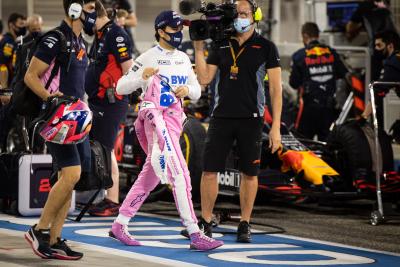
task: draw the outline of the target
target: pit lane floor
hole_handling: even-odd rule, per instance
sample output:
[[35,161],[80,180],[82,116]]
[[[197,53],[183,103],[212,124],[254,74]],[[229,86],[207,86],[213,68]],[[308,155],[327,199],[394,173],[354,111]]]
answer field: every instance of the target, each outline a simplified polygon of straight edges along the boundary
[[[173,203],[162,201],[144,204],[142,211],[147,212],[137,217],[130,225],[130,230],[144,242],[144,246],[135,248],[124,246],[106,237],[106,233],[113,218],[103,218],[85,217],[82,223],[68,222],[63,232],[64,237],[70,240],[74,247],[84,252],[85,256],[81,261],[72,262],[38,259],[32,252],[30,248],[22,237],[23,233],[38,218],[21,218],[0,214],[0,266],[123,266],[127,265],[144,266],[244,266],[258,266],[265,264],[272,266],[363,266],[400,266],[400,255],[387,252],[400,253],[400,222],[392,221],[384,225],[373,227],[368,224],[369,203],[353,202],[345,208],[313,205],[296,205],[277,203],[269,203],[255,208],[253,230],[270,231],[275,229],[258,224],[276,225],[285,229],[284,235],[273,235],[257,234],[253,235],[254,240],[253,244],[239,244],[234,241],[234,234],[216,235],[225,241],[226,246],[211,252],[196,252],[188,250],[188,241],[179,236],[180,224]],[[227,209],[233,213],[239,211],[235,201],[229,201],[218,205],[218,209]],[[226,228],[215,230],[234,233],[237,223],[229,221]],[[371,251],[371,249],[385,251],[383,252]],[[342,244],[328,243],[337,242]],[[358,246],[350,247],[345,245]]]

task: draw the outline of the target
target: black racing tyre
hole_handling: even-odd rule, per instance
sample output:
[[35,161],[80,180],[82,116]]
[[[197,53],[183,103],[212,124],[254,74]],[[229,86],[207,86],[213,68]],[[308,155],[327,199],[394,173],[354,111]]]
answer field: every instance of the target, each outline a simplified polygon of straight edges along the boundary
[[[368,141],[361,127],[364,122],[353,120],[338,126],[333,130],[328,138],[328,145],[334,153],[333,162],[329,160],[328,161],[340,174],[340,175],[346,179],[346,183],[350,186],[354,179],[363,179],[374,183],[375,176],[372,170],[372,160],[371,153]],[[389,171],[393,169],[393,151],[391,145],[389,136],[383,131],[379,131],[379,140],[381,145],[381,149],[383,162],[383,171]]]
[[25,146],[23,142],[23,138],[22,134],[17,127],[12,127],[14,128],[11,128],[7,136],[6,142],[6,146],[5,151],[9,153],[14,152],[19,152],[24,151],[26,150]]
[[189,117],[186,122],[184,126],[183,132],[180,139],[180,143],[183,155],[188,165],[188,168],[190,172],[192,188],[192,196],[193,200],[200,200],[200,184],[202,172],[204,145],[206,137],[206,131],[203,125],[199,121],[194,118]]

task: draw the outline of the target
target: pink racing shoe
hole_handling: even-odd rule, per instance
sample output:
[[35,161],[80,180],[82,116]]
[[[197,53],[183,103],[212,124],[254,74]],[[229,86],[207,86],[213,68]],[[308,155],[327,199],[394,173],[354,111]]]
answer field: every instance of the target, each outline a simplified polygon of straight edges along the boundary
[[141,244],[139,241],[135,240],[133,236],[128,232],[128,228],[127,225],[122,224],[115,222],[114,222],[110,231],[109,232],[109,237],[118,240],[124,244],[130,246],[141,246]]
[[190,249],[193,249],[201,251],[206,251],[214,249],[219,247],[223,245],[223,241],[216,240],[207,236],[202,232],[198,232],[190,235],[190,239],[191,241],[190,245]]

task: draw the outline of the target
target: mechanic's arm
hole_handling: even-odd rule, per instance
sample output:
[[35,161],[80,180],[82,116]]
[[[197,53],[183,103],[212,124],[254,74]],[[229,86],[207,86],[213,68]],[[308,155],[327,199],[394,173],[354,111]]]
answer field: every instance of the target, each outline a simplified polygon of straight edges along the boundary
[[280,124],[281,124],[282,100],[282,91],[281,70],[280,66],[275,68],[272,68],[267,70],[269,78],[269,88],[272,107],[272,124],[269,136],[271,152],[273,153],[278,150],[281,144]]
[[8,88],[8,69],[5,65],[1,65],[0,68],[0,83],[1,87],[5,89]]
[[197,77],[198,80],[201,85],[208,85],[214,78],[217,71],[217,65],[207,64],[204,53],[204,41],[195,41],[194,40],[193,45],[195,49],[195,62]]
[[122,73],[124,74],[128,73],[128,72],[132,66],[133,64],[133,60],[131,59],[126,61],[125,60],[122,64],[121,62]]
[[347,74],[349,71],[342,60],[339,54],[334,50],[333,49],[333,54],[335,58],[334,66],[334,70],[336,78],[339,79],[345,79]]
[[26,73],[24,79],[25,84],[38,96],[43,100],[45,101],[51,96],[59,96],[63,94],[61,92],[57,92],[53,94],[50,94],[45,88],[42,84],[40,78],[45,71],[49,68],[48,64],[33,56],[31,60],[30,64]]
[[294,57],[292,57],[291,70],[289,80],[289,84],[292,88],[296,90],[300,88],[303,84],[303,80],[301,68],[298,66]]

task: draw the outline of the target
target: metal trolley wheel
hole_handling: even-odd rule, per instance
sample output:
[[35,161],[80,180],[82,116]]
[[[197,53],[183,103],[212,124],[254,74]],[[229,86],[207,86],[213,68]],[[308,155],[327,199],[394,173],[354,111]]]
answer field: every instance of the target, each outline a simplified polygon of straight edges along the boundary
[[[396,88],[400,88],[400,82],[381,82],[377,81],[379,82],[374,82],[369,84],[369,90],[372,109],[372,114],[374,134],[375,135],[374,139],[375,151],[376,155],[375,155],[377,159],[379,158],[380,149],[378,137],[378,132],[379,126],[378,128],[377,112],[376,108],[374,86],[384,86],[391,89]],[[376,159],[375,164],[375,169],[376,189],[378,209],[373,211],[371,214],[370,221],[373,226],[376,226],[385,222],[384,211],[384,207],[382,199],[381,185],[380,176],[379,170],[383,169],[378,160],[377,161]]]
[[370,220],[371,225],[376,226],[385,222],[385,219],[383,215],[377,210],[376,210],[372,212],[371,211]]

